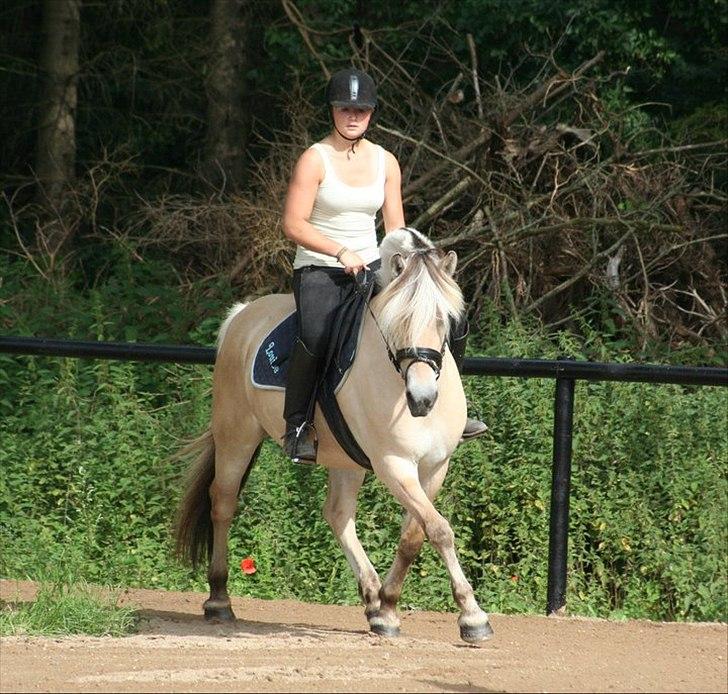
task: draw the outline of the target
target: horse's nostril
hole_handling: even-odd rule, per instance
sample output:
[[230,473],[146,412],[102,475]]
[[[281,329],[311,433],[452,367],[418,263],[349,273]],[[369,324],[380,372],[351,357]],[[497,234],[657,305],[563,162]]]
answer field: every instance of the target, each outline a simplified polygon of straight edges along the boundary
[[415,417],[420,417],[428,415],[432,408],[437,398],[437,393],[432,396],[422,396],[416,399],[412,396],[409,390],[406,395],[408,407],[412,416]]
[[424,397],[422,400],[422,404],[426,409],[428,413],[434,405],[437,398],[438,393],[436,391],[433,395]]

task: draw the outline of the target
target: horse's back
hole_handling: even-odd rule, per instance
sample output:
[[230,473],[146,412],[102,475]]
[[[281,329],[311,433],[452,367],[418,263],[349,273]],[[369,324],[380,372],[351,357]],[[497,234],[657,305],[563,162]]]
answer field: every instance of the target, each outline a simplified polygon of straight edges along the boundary
[[274,326],[283,318],[291,313],[295,308],[294,296],[290,294],[272,294],[263,296],[246,305],[244,309],[235,317],[239,322],[243,322],[249,330],[259,327],[262,332]]
[[218,346],[213,378],[213,387],[214,395],[232,391],[240,395],[251,392],[248,383],[251,363],[255,356],[255,351],[265,337],[277,324],[294,310],[295,306],[292,294],[272,294],[260,298],[248,304],[236,304],[222,324],[218,341]]
[[248,304],[237,304],[221,327],[221,337],[218,349],[218,362],[231,355],[235,357],[254,356],[248,354],[250,350],[254,350],[260,343],[264,336],[295,309],[293,294],[271,294],[259,298]]
[[270,294],[262,297],[248,304],[239,304],[233,308],[222,326],[213,376],[213,430],[231,429],[252,417],[272,438],[280,438],[283,433],[283,393],[279,391],[255,389],[251,377],[252,366],[257,349],[265,337],[285,318],[296,309],[293,294]]

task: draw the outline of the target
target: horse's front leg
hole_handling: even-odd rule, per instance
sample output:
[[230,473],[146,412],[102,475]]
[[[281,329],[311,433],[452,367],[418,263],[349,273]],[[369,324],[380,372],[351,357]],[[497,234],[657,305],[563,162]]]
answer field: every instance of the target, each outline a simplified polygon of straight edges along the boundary
[[379,595],[381,584],[379,577],[364,550],[356,534],[355,519],[357,496],[365,476],[365,470],[352,470],[328,469],[328,491],[323,513],[335,536],[339,542],[357,580],[360,594],[365,607],[365,614],[369,620],[380,609]]
[[478,642],[489,638],[493,633],[486,613],[481,609],[476,600],[471,586],[464,575],[455,551],[454,534],[447,520],[437,511],[420,483],[414,463],[405,459],[388,456],[380,462],[373,461],[376,474],[388,487],[393,494],[412,515],[424,530],[426,536],[441,556],[450,575],[452,593],[461,613],[458,620],[461,638],[468,642]]
[[[380,593],[380,611],[369,621],[373,632],[386,636],[399,636],[400,622],[396,607],[400,598],[404,581],[411,566],[420,551],[425,538],[424,529],[407,510],[403,519],[401,537],[393,563],[383,583]],[[432,502],[441,488],[448,469],[448,459],[433,468],[423,466],[419,468],[419,478],[423,489]]]

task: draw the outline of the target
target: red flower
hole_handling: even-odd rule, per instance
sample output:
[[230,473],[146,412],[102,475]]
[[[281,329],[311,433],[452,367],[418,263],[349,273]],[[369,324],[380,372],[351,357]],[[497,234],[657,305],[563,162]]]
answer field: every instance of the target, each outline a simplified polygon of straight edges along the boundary
[[517,582],[519,579],[520,578],[516,575],[512,575],[510,578],[511,581],[513,582]]
[[246,557],[240,562],[240,567],[243,573],[248,574],[253,574],[257,571],[253,557]]

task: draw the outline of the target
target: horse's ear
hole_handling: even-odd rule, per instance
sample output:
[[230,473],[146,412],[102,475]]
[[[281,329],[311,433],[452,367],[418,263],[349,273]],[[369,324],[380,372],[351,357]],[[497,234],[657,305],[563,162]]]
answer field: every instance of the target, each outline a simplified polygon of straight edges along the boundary
[[390,266],[393,279],[398,276],[403,270],[405,266],[405,262],[403,256],[399,253],[394,253],[390,259]]
[[455,251],[451,249],[445,256],[441,262],[441,269],[446,273],[451,276],[454,274],[457,264],[457,255]]

